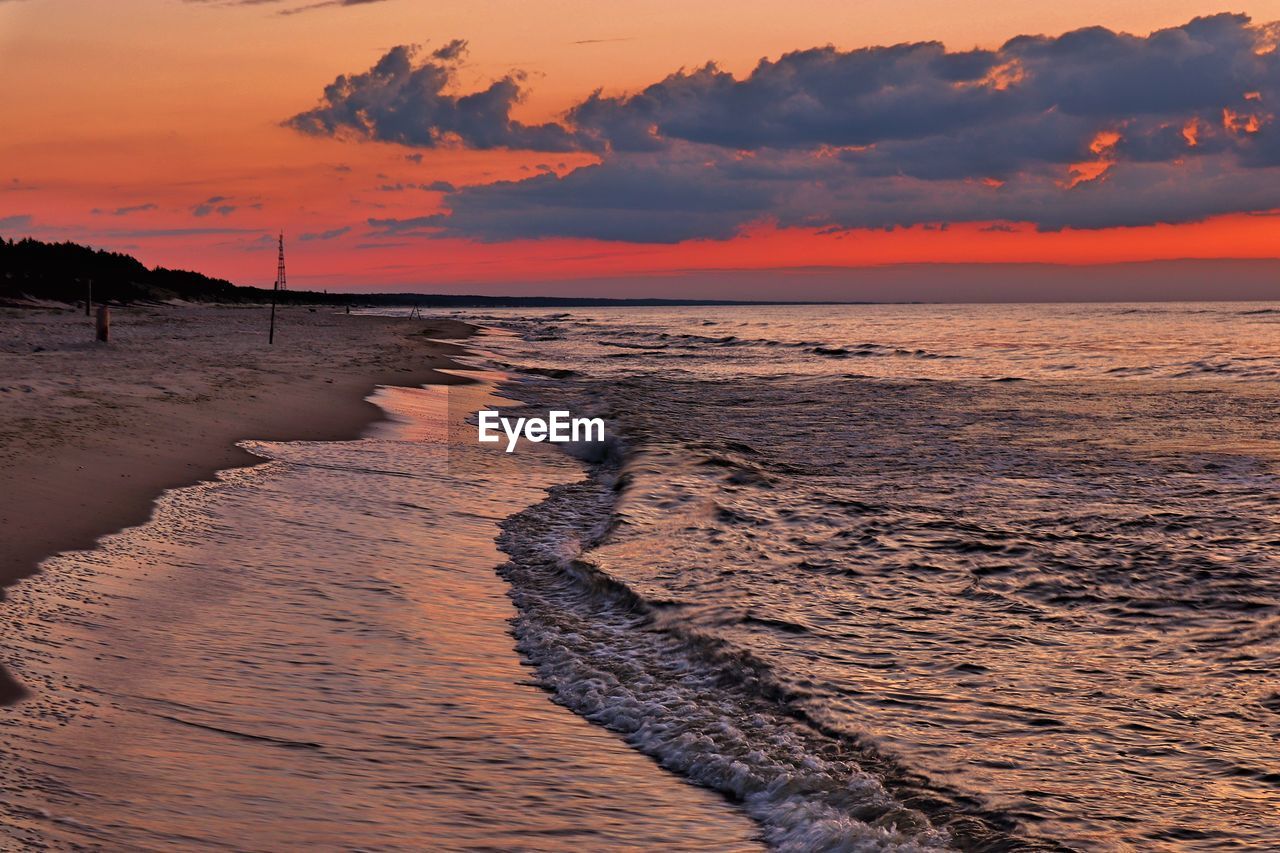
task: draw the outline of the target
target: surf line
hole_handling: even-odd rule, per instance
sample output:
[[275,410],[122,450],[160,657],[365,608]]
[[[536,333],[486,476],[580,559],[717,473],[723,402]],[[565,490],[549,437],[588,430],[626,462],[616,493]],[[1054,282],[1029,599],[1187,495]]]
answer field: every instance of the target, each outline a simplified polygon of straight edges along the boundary
[[505,418],[497,410],[479,410],[477,425],[477,440],[482,443],[499,443],[505,434],[507,441],[505,452],[510,453],[514,451],[520,437],[535,443],[546,441],[553,443],[604,442],[605,436],[605,425],[602,418],[573,417],[568,410],[549,410],[547,418],[531,417]]

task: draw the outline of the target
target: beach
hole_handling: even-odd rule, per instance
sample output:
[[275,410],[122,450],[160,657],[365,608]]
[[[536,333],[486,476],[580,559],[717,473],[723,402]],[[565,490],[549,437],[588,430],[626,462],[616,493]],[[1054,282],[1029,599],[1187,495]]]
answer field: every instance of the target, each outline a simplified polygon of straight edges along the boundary
[[[40,438],[7,447],[10,473],[27,463],[27,502],[46,496],[44,539],[18,542],[34,562],[44,545],[62,551],[10,586],[0,620],[0,661],[25,689],[25,696],[0,711],[0,845],[53,849],[288,849],[301,844],[331,849],[561,849],[569,843],[600,849],[759,850],[754,823],[724,799],[664,771],[615,736],[551,702],[523,666],[508,625],[516,613],[496,569],[505,559],[495,545],[501,519],[543,498],[545,488],[581,478],[580,463],[548,447],[518,457],[472,444],[467,416],[478,407],[512,404],[493,395],[502,374],[457,370],[461,347],[434,340],[472,335],[476,328],[459,322],[302,313],[286,314],[270,358],[264,356],[257,310],[156,308],[124,314],[111,352],[65,345],[48,373],[6,365],[31,420],[43,416]],[[71,454],[87,468],[99,454],[109,458],[115,477],[92,481],[78,544],[58,536],[58,521],[79,507],[57,494],[77,483],[78,466],[65,461],[44,475],[39,463]],[[64,315],[37,316],[20,334],[50,351],[82,326]],[[30,424],[6,411],[10,432]],[[85,397],[84,412],[57,401]]]
[[1187,3],[828,3],[395,3],[378,0],[241,0],[0,2],[2,151],[0,178],[0,850],[257,851],[778,851],[784,853],[1176,853],[1280,849],[1280,179],[1280,0],[1226,11]]
[[[39,561],[60,551],[89,547],[97,537],[146,520],[153,502],[164,490],[208,479],[214,472],[260,461],[235,444],[240,440],[338,440],[354,438],[382,412],[365,399],[377,385],[459,381],[438,369],[451,367],[456,346],[436,339],[468,337],[473,327],[452,320],[413,321],[339,314],[336,309],[280,308],[275,345],[267,346],[268,308],[180,307],[114,308],[111,344],[95,343],[93,321],[77,310],[0,308],[0,480],[0,525],[7,531],[0,549],[0,585],[6,586],[33,571]],[[8,683],[0,693],[0,699],[13,699],[14,687]]]
[[[25,408],[91,461],[95,424],[145,465],[154,445],[180,449],[221,400],[225,458],[141,504],[135,525],[51,557],[7,590],[0,627],[0,663],[29,694],[0,711],[0,813],[9,842],[58,847],[279,849],[297,844],[346,849],[586,849],[1183,850],[1190,845],[1274,847],[1274,774],[1264,757],[1280,705],[1271,664],[1280,643],[1276,562],[1280,445],[1272,420],[1280,365],[1280,325],[1270,304],[704,307],[459,312],[446,321],[296,312],[281,326],[287,346],[264,357],[259,310],[158,308],[138,313],[175,341],[132,351],[65,349],[59,370],[28,369],[29,381],[65,389]],[[556,409],[605,422],[606,442],[588,447],[478,442],[476,411],[534,417]],[[123,415],[98,391],[80,421],[74,406],[109,360]],[[30,338],[87,329],[63,317],[32,323]],[[172,402],[162,394],[198,391],[211,401]],[[220,353],[222,330],[239,322],[240,338]],[[313,390],[290,402],[294,372]],[[228,422],[244,409],[263,420]]]

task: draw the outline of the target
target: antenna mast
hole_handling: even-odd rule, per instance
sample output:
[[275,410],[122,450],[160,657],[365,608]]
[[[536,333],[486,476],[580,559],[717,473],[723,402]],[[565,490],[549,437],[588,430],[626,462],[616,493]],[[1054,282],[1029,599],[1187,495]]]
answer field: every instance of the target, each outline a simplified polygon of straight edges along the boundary
[[278,292],[287,289],[283,239],[283,232],[281,231],[279,236],[278,249],[278,262],[277,277],[273,288],[271,308],[269,336],[269,345],[274,343],[274,326],[277,296]]
[[278,253],[278,265],[276,285],[277,289],[282,291],[287,290],[283,238],[283,232],[281,231],[279,236]]

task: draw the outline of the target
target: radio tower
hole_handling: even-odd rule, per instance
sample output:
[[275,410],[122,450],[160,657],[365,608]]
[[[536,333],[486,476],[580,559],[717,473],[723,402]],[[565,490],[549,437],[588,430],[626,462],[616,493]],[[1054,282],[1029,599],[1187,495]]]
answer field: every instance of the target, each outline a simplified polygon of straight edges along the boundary
[[277,277],[273,290],[271,309],[269,336],[269,345],[273,345],[274,339],[274,323],[277,297],[278,291],[287,290],[283,240],[283,232],[281,231],[279,236],[278,249],[278,262]]
[[279,290],[287,290],[283,240],[283,232],[281,231],[279,236],[278,251],[278,265],[276,287]]

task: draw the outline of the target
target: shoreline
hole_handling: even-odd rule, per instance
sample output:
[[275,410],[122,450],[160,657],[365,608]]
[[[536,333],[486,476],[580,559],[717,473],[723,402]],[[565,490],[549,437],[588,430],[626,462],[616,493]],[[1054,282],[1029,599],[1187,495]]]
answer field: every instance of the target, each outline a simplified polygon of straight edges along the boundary
[[[367,398],[379,385],[458,384],[467,380],[440,371],[463,366],[450,359],[464,348],[438,339],[462,340],[477,333],[478,327],[450,319],[419,320],[286,309],[279,312],[277,345],[269,350],[260,337],[265,308],[117,308],[111,345],[86,344],[93,322],[75,312],[2,311],[0,321],[0,474],[7,486],[0,498],[0,525],[8,531],[0,548],[0,591],[35,572],[42,561],[64,551],[88,549],[101,537],[147,521],[164,491],[212,479],[217,472],[266,462],[236,444],[240,441],[342,441],[355,439],[387,413]],[[0,705],[11,704],[26,695],[21,685],[0,669]]]
[[505,559],[494,540],[505,518],[542,498],[548,488],[580,479],[581,463],[546,445],[531,445],[521,459],[473,441],[468,412],[511,403],[484,369],[452,387],[387,384],[372,397],[386,419],[354,442],[247,442],[278,465],[239,469],[163,495],[147,522],[103,538],[90,550],[61,553],[13,591],[4,628],[4,660],[39,694],[8,709],[3,747],[5,836],[18,843],[64,846],[243,846],[246,838],[270,848],[300,844],[413,851],[428,837],[449,848],[513,849],[546,839],[571,839],[612,849],[762,850],[758,826],[720,793],[663,770],[616,735],[549,699],[517,652],[510,626],[516,614],[509,587],[494,569]]

